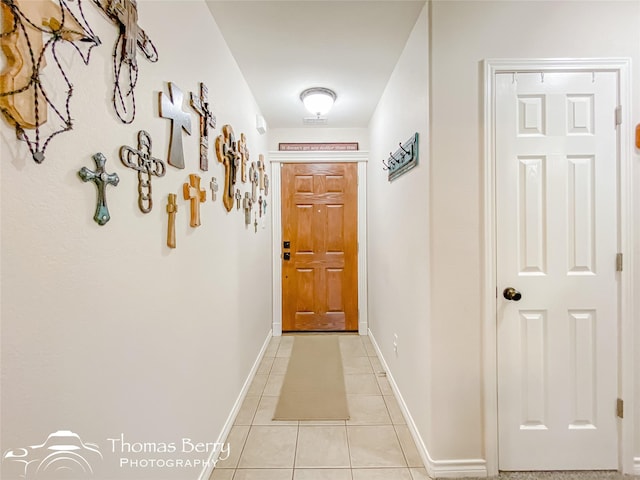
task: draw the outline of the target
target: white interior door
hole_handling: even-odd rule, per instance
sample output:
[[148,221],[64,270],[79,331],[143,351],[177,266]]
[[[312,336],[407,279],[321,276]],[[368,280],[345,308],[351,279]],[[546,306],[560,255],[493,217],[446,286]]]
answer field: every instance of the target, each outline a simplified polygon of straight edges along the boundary
[[[617,74],[610,72],[496,74],[496,149],[497,303],[499,470],[540,470],[617,469],[617,423],[616,419],[617,369],[618,278],[615,270],[618,240],[617,147]],[[510,301],[502,294],[506,288],[514,288],[522,298],[514,292]]]

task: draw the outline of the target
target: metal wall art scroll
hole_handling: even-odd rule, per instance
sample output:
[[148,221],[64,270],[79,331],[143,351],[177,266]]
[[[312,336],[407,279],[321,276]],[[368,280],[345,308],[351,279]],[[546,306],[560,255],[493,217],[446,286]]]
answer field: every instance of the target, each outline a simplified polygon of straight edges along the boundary
[[166,207],[166,211],[168,215],[167,238],[167,246],[171,248],[176,248],[175,218],[176,214],[178,210],[178,206],[176,201],[177,195],[173,193],[168,193],[168,201]]
[[149,213],[153,207],[151,179],[152,176],[161,177],[165,175],[166,169],[164,162],[157,158],[152,157],[151,152],[151,137],[146,131],[142,130],[138,132],[138,148],[136,149],[126,146],[122,146],[120,150],[120,159],[124,165],[137,171],[138,173],[138,203],[140,210],[144,213]]
[[[73,89],[71,82],[60,58],[59,44],[70,45],[78,52],[84,63],[88,64],[92,49],[100,43],[98,37],[93,33],[84,16],[81,0],[77,0],[77,15],[72,12],[65,0],[58,0],[58,4],[45,0],[2,0],[0,4],[2,12],[2,32],[0,36],[0,47],[6,58],[6,65],[0,76],[0,110],[7,121],[15,129],[17,138],[26,142],[34,160],[39,164],[45,159],[45,151],[52,138],[59,134],[72,129],[70,106]],[[60,82],[65,85],[65,102],[54,103],[43,82],[47,58],[52,58],[56,68],[47,70],[47,86]],[[50,125],[45,133],[40,128],[48,121],[49,110],[62,125]],[[26,130],[34,130],[34,134],[27,134]]]
[[190,92],[190,103],[193,109],[197,112],[200,117],[200,168],[203,172],[208,170],[209,128],[215,129],[216,125],[216,117],[213,113],[208,98],[208,90],[205,84],[201,82],[199,96],[197,96],[192,92]]
[[85,182],[91,181],[97,186],[97,201],[95,214],[93,218],[99,225],[103,226],[110,220],[110,216],[106,199],[106,186],[109,185],[117,186],[119,182],[119,178],[116,173],[108,174],[105,169],[106,157],[101,153],[96,153],[92,157],[96,165],[96,171],[91,171],[86,167],[82,167],[78,173],[81,179]]
[[200,203],[204,203],[206,200],[206,190],[201,190],[200,187],[201,178],[196,174],[189,174],[189,183],[183,183],[183,191],[184,199],[190,201],[190,227],[197,227],[201,225],[200,218]]
[[135,118],[135,89],[138,79],[137,48],[150,62],[158,62],[158,55],[157,50],[148,36],[138,25],[137,0],[92,0],[119,28],[119,35],[114,46],[113,55],[113,63],[114,85],[112,101],[117,116],[123,123],[130,124]]
[[159,93],[159,112],[161,117],[171,120],[171,135],[169,144],[168,163],[176,168],[185,169],[183,146],[182,131],[183,129],[187,134],[191,135],[191,118],[188,112],[183,111],[183,102],[184,96],[181,90],[172,82],[168,82],[169,96],[165,95],[163,91]]
[[388,180],[391,181],[415,167],[418,162],[418,133],[415,133],[411,138],[404,143],[399,143],[399,149],[392,153],[390,151],[390,156],[386,161],[382,159],[383,169],[388,171]]
[[218,162],[223,163],[225,170],[225,179],[223,195],[223,203],[227,211],[231,211],[234,203],[234,194],[238,167],[240,160],[240,156],[233,129],[229,124],[222,126],[222,134],[217,137],[215,145]]

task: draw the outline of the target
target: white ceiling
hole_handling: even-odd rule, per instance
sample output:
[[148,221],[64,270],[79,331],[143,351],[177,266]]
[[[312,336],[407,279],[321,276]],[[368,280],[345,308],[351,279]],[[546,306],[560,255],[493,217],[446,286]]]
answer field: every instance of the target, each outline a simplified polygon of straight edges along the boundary
[[207,0],[208,6],[255,97],[270,128],[288,128],[303,127],[303,117],[309,116],[298,97],[304,89],[316,86],[330,88],[337,93],[336,103],[328,115],[327,127],[342,128],[367,126],[417,18],[425,4],[425,0],[357,0],[345,1],[289,0],[283,1]]

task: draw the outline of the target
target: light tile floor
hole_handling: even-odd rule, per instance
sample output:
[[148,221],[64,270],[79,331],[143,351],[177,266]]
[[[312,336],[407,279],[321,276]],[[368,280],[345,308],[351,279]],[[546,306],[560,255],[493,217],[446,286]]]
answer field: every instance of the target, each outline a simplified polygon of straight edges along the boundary
[[339,335],[339,341],[345,376],[345,384],[351,419],[346,421],[319,422],[301,421],[273,421],[272,418],[291,352],[294,336],[273,337],[227,439],[230,444],[230,457],[219,462],[209,480],[423,480],[428,478],[417,450],[375,351],[368,337],[355,335]]

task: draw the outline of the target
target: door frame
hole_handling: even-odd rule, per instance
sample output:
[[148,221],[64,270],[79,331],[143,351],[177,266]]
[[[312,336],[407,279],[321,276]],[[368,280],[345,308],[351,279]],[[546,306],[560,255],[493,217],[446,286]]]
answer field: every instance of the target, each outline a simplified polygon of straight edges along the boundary
[[498,452],[497,345],[497,325],[496,206],[495,178],[496,170],[495,140],[496,136],[495,117],[495,76],[501,73],[605,71],[618,73],[618,104],[623,106],[621,114],[621,126],[618,130],[618,187],[619,229],[618,233],[619,251],[624,254],[624,270],[620,272],[618,348],[619,398],[624,399],[624,419],[618,419],[618,467],[621,473],[634,474],[634,344],[633,269],[634,265],[633,250],[634,246],[632,212],[633,186],[631,144],[631,109],[630,82],[631,60],[627,58],[591,58],[587,59],[486,59],[483,63],[484,97],[484,124],[483,233],[483,305],[482,312],[484,433],[487,474],[492,477],[498,474],[499,464]]
[[358,333],[365,336],[368,330],[367,309],[367,270],[366,259],[367,255],[366,230],[366,170],[368,158],[368,152],[362,151],[316,151],[286,152],[276,151],[269,153],[270,175],[270,186],[272,193],[272,273],[273,277],[272,318],[272,332],[274,336],[282,336],[282,268],[281,245],[282,241],[281,192],[281,166],[285,163],[353,163],[357,162],[358,166],[357,172],[358,230],[357,236],[358,248]]

